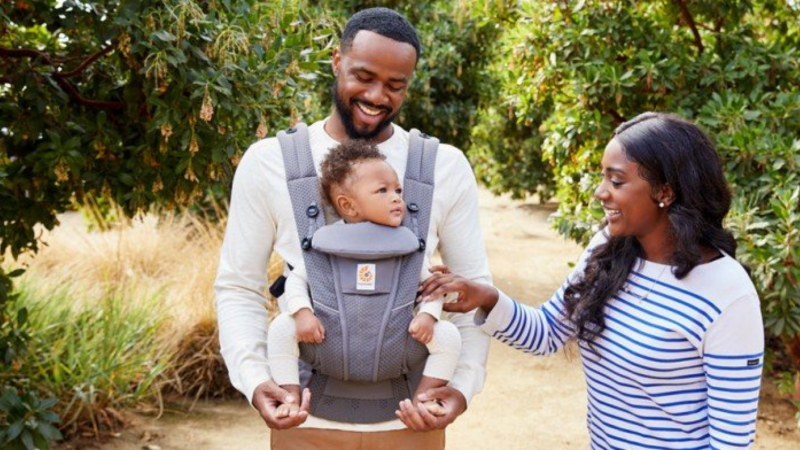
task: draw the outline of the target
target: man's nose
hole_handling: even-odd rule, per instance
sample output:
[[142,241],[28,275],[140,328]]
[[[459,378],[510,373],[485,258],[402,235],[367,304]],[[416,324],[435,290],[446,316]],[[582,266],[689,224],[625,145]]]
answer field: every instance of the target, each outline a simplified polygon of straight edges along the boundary
[[366,94],[366,100],[373,104],[375,106],[381,106],[385,107],[388,102],[388,98],[385,92],[384,87],[382,83],[375,82],[368,87]]

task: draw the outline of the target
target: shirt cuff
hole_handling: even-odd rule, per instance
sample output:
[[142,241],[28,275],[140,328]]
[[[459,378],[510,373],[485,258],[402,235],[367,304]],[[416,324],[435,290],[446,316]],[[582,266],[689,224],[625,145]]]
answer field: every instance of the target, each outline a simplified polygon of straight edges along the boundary
[[293,315],[300,310],[304,308],[309,308],[313,313],[313,308],[309,298],[304,296],[295,296],[287,299],[287,312],[291,315]]
[[[466,401],[466,406],[468,409],[472,399],[481,389],[477,386],[482,386],[484,381],[483,368],[475,368],[474,370],[468,371],[456,371],[449,383],[448,386],[453,388],[460,392],[464,397]],[[480,376],[480,380],[476,379]]]
[[419,307],[418,313],[427,313],[429,314],[438,321],[440,319],[442,311],[444,300],[443,298],[431,301],[422,302]]
[[272,380],[268,365],[265,361],[264,363],[252,364],[242,368],[240,378],[243,393],[244,393],[250,405],[254,408],[252,403],[254,392],[259,385],[265,382]]
[[517,310],[516,302],[498,289],[498,300],[491,312],[487,314],[482,308],[477,308],[474,318],[474,323],[482,329],[486,334],[493,335],[499,331],[504,331],[512,321]]

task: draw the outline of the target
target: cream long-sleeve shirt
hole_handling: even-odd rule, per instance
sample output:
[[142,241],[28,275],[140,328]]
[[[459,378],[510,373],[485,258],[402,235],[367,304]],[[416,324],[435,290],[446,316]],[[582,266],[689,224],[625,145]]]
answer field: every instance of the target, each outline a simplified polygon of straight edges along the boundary
[[[215,286],[221,352],[227,366],[232,384],[251,401],[254,390],[259,384],[271,380],[267,361],[266,340],[268,326],[265,294],[268,262],[274,249],[290,265],[295,265],[303,259],[286,181],[281,150],[276,137],[254,143],[244,155],[235,173],[228,219]],[[479,223],[477,186],[471,167],[462,152],[452,146],[441,144],[437,155],[432,209],[425,255],[430,259],[435,249],[453,272],[480,283],[492,283]],[[463,394],[468,403],[483,387],[490,339],[473,322],[473,314],[453,314],[450,319],[460,330],[462,341],[462,349],[455,374],[449,384]],[[408,143],[408,132],[393,124],[393,135],[377,146],[401,178],[405,172]],[[354,431],[381,431],[405,428],[401,421],[396,420],[374,424],[356,424],[336,422],[310,417],[303,426]],[[308,127],[313,159],[317,170],[328,151],[339,144],[327,134],[322,120]]]

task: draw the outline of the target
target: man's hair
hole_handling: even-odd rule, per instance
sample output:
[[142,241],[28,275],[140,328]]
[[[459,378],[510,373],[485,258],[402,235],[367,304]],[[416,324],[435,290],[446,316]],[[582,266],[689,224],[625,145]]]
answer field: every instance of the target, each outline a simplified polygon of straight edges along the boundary
[[341,38],[340,45],[342,53],[346,53],[350,48],[357,33],[362,30],[376,33],[396,41],[410,44],[415,48],[417,62],[421,53],[421,46],[415,29],[402,15],[391,9],[382,7],[376,7],[360,11],[352,16],[347,22]]
[[342,186],[345,182],[352,174],[354,166],[359,163],[370,160],[378,160],[385,161],[386,157],[378,149],[375,145],[367,141],[358,139],[353,139],[345,142],[332,149],[321,163],[321,175],[320,180],[323,197],[331,206],[335,208],[335,204],[331,195],[333,187],[338,186]]

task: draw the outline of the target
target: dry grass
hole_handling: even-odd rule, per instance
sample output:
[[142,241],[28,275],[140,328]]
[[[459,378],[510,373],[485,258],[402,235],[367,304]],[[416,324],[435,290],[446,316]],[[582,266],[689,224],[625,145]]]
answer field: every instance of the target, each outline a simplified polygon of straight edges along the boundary
[[[61,217],[62,225],[42,238],[45,245],[35,257],[27,262],[29,268],[21,281],[41,292],[51,292],[60,289],[69,289],[76,300],[75,307],[95,307],[79,302],[96,302],[112,293],[122,294],[131,301],[156,297],[161,300],[166,316],[159,337],[165,353],[172,355],[161,382],[162,391],[177,393],[194,399],[225,396],[234,392],[228,381],[227,372],[220,356],[215,314],[213,285],[225,226],[224,220],[214,222],[201,219],[189,213],[149,215],[117,224],[104,231],[89,231],[80,213],[71,213]],[[270,263],[270,280],[280,274],[282,263],[276,255]]]

